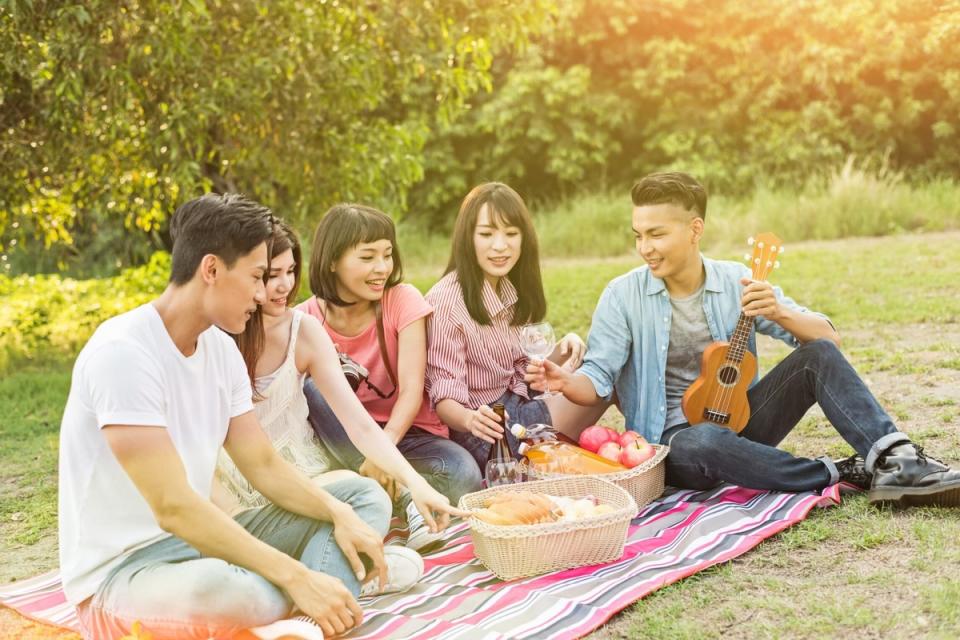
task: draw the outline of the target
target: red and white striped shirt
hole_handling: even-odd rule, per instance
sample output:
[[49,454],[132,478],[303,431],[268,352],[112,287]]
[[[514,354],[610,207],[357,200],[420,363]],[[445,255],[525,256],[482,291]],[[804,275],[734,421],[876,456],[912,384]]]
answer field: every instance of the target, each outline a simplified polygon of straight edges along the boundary
[[527,387],[523,379],[528,358],[520,348],[520,327],[510,326],[517,300],[517,291],[507,277],[500,280],[500,296],[485,280],[482,292],[482,301],[491,319],[491,325],[480,325],[469,314],[456,273],[451,272],[439,280],[424,297],[435,310],[427,325],[428,348],[427,353],[426,386],[433,406],[443,399],[451,399],[470,409],[495,402],[507,389],[524,398],[528,398]]

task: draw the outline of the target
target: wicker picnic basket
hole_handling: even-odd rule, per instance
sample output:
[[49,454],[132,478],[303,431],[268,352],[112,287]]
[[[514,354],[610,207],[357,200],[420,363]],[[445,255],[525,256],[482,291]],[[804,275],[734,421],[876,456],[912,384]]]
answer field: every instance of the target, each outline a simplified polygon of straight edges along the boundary
[[[669,452],[669,445],[652,444],[656,451],[655,455],[636,467],[613,473],[595,475],[591,476],[611,482],[623,488],[633,497],[638,510],[663,494],[665,483],[665,466],[664,461]],[[537,473],[534,469],[530,469],[528,473],[531,478],[547,479],[577,477],[584,477],[565,474],[553,474]]]
[[462,496],[458,504],[461,509],[470,510],[482,508],[487,497],[503,492],[522,490],[557,496],[584,497],[591,496],[614,507],[615,511],[606,514],[586,517],[578,520],[529,525],[502,526],[489,524],[477,518],[469,518],[476,557],[502,581],[537,575],[558,570],[613,561],[621,557],[630,521],[637,511],[635,503],[628,492],[614,484],[593,476],[572,476],[562,478],[526,482],[521,485],[502,485]]

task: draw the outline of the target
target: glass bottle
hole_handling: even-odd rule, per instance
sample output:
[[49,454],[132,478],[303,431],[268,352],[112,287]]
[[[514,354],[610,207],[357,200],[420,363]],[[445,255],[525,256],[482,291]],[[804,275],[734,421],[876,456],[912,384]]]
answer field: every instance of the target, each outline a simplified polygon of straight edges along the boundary
[[[544,442],[559,440],[557,432],[551,425],[543,424],[535,424],[527,426],[516,423],[509,428],[511,432],[521,444],[521,448],[524,443],[527,447]],[[523,451],[517,450],[522,455]]]
[[545,475],[554,474],[599,474],[612,473],[626,470],[625,466],[566,442],[560,441],[555,430],[550,425],[532,425],[528,427],[516,424],[511,427],[511,431],[520,442],[519,453],[524,458],[528,471]]
[[[484,471],[484,476],[487,487],[523,481],[523,468],[515,458],[506,431],[504,434],[491,445]],[[505,406],[501,403],[497,403],[492,406],[494,412],[500,419],[500,423],[506,427]]]

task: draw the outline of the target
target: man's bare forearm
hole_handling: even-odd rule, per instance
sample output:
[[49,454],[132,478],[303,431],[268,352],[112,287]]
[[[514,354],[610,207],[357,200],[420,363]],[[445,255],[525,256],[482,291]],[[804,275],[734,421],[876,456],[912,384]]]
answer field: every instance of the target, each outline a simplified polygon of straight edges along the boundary
[[349,507],[321,488],[303,473],[275,452],[263,464],[245,471],[249,482],[270,502],[288,511],[317,520],[332,522],[341,510]]
[[594,406],[605,400],[601,396],[597,395],[596,390],[591,380],[586,376],[582,374],[574,372],[566,375],[564,379],[560,390],[567,399],[576,404],[583,406]]

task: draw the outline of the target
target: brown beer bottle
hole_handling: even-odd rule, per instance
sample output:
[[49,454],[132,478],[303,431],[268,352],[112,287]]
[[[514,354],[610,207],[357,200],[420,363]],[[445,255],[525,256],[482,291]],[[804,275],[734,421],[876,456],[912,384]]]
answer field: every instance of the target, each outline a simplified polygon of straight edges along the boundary
[[488,463],[492,461],[501,462],[508,462],[514,460],[514,456],[508,439],[506,433],[507,428],[505,412],[505,406],[501,403],[496,403],[491,407],[500,420],[500,424],[504,428],[504,432],[500,438],[491,446],[487,461]]

